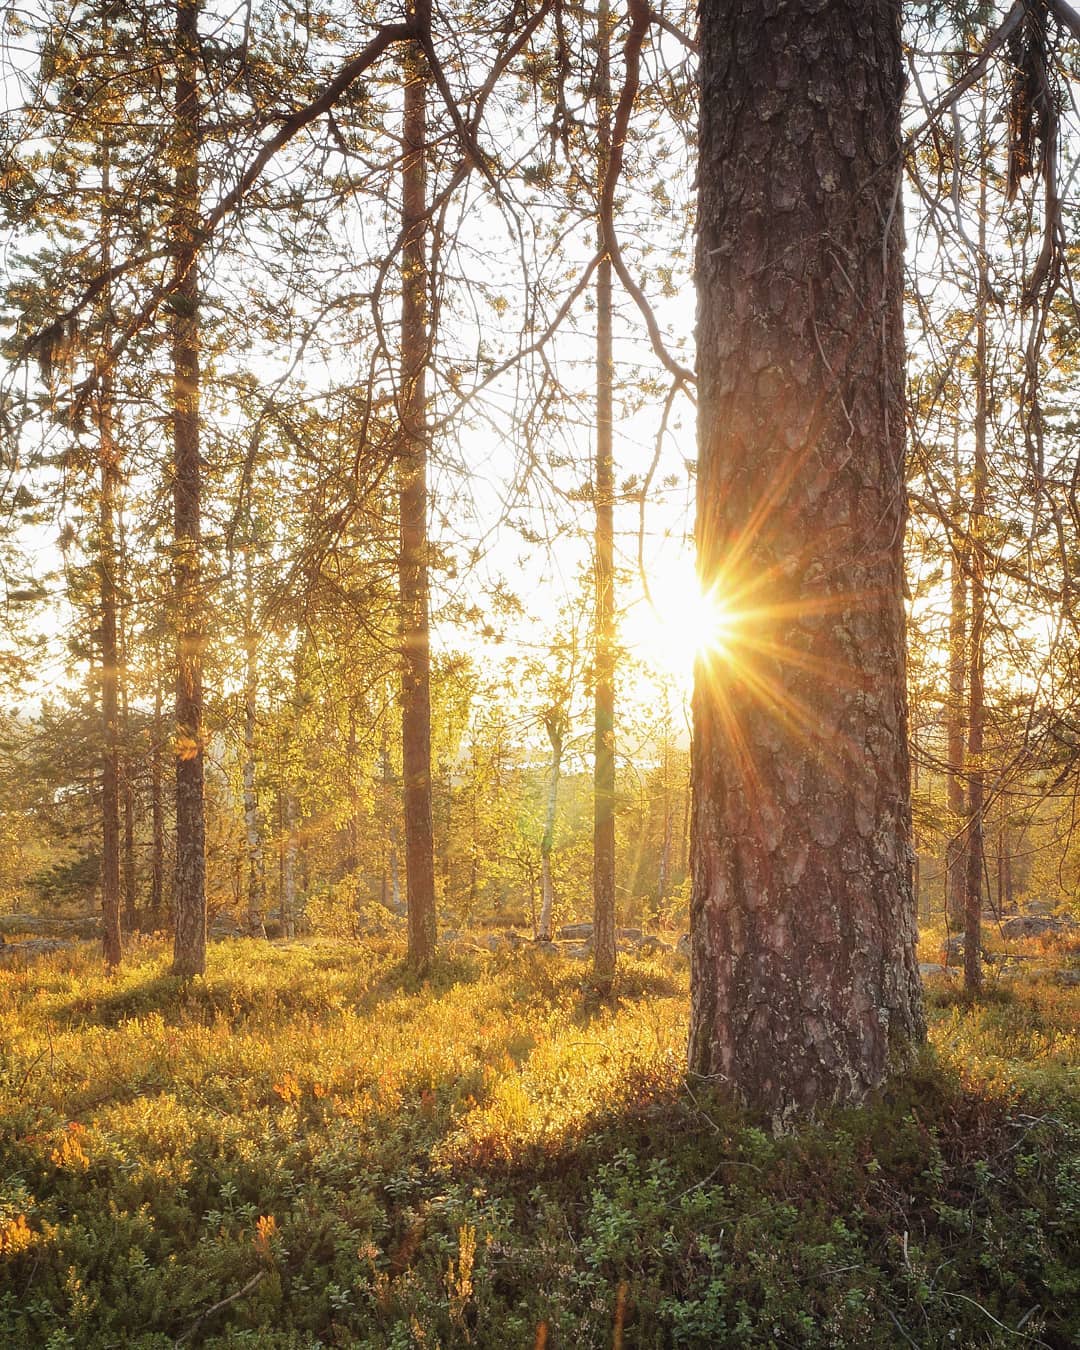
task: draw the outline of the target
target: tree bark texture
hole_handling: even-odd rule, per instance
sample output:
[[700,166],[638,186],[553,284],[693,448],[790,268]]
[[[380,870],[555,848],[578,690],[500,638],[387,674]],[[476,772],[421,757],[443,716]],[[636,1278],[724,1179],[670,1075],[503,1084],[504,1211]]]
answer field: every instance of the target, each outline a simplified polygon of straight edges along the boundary
[[433,959],[436,942],[436,920],[430,750],[431,737],[427,493],[428,439],[426,373],[429,358],[426,170],[425,157],[427,132],[426,69],[420,50],[413,44],[403,62],[404,88],[402,199],[402,281],[399,488],[400,516],[400,558],[399,573],[402,646],[402,739],[408,958],[414,968],[424,970]]
[[[615,662],[613,405],[612,268],[602,219],[598,231],[598,246],[603,255],[596,276],[596,440],[594,478],[595,651],[594,656],[594,818],[593,877],[594,923],[593,978],[599,987],[610,985],[616,968],[615,879]],[[610,11],[607,0],[600,0],[597,19],[597,123],[598,183],[604,184],[611,151]]]
[[200,382],[197,245],[199,190],[198,0],[176,0],[176,34],[175,206],[172,227],[176,261],[172,302],[173,412],[174,579],[177,656],[175,772],[176,776],[176,859],[174,893],[174,973],[185,978],[205,972],[206,940],[204,776],[202,660],[205,622],[201,567]]
[[862,1102],[924,1034],[911,877],[909,773],[902,590],[904,415],[899,105],[903,81],[897,0],[703,0],[698,244],[699,464],[697,538],[701,581],[743,614],[725,644],[698,663],[693,706],[692,1001],[689,1065],[735,1099],[767,1113],[775,1126],[818,1105]]

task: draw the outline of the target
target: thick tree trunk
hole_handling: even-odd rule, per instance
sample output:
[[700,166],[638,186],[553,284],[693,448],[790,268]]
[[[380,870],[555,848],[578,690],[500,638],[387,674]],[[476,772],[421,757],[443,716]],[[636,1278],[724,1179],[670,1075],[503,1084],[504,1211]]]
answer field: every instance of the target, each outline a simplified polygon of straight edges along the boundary
[[703,1],[698,245],[699,461],[697,534],[701,582],[746,616],[720,650],[700,658],[695,679],[693,757],[692,1011],[688,1065],[734,1098],[767,1112],[777,1127],[799,1110],[863,1100],[924,1034],[911,881],[909,776],[902,593],[904,502],[903,259],[899,109],[903,77],[898,0]]
[[422,54],[413,46],[403,62],[404,84],[402,204],[402,287],[399,487],[401,540],[399,573],[402,641],[402,736],[408,948],[408,960],[415,969],[424,970],[435,956],[436,922],[430,751],[430,682],[427,470],[429,439],[427,420],[426,371],[430,353],[427,305],[428,273],[426,242],[426,70]]
[[[596,273],[596,442],[594,476],[595,537],[594,542],[595,593],[594,816],[593,878],[594,926],[593,980],[601,989],[612,984],[616,965],[615,900],[615,658],[614,545],[612,269],[602,220],[598,229],[598,244],[603,256]],[[611,149],[610,14],[607,0],[600,0],[597,19],[597,137],[598,179],[601,186],[606,178]]]
[[176,0],[176,36],[175,206],[172,229],[175,257],[175,279],[172,306],[174,493],[174,572],[177,661],[175,770],[176,774],[176,859],[174,893],[174,973],[187,978],[205,971],[206,948],[205,845],[202,656],[204,636],[201,554],[200,385],[197,250],[199,193],[198,0]]

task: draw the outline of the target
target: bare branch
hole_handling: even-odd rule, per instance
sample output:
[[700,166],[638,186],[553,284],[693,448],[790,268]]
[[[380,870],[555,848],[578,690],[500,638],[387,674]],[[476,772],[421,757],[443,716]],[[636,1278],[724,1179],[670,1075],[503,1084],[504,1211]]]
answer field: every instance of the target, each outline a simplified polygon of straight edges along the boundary
[[641,287],[628,269],[619,246],[614,224],[614,197],[622,168],[629,123],[640,82],[640,55],[653,14],[646,0],[628,0],[630,28],[624,49],[626,74],[613,122],[612,147],[600,199],[600,224],[604,246],[624,288],[634,301],[643,317],[654,352],[679,385],[693,385],[697,382],[693,371],[681,365],[668,351],[654,313]]

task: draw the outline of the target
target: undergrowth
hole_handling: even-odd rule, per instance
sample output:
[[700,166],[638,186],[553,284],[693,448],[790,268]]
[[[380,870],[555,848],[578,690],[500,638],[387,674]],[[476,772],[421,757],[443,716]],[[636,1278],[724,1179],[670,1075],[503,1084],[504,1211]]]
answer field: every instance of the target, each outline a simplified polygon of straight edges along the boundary
[[1077,1089],[1080,993],[1032,983],[971,1006],[944,987],[929,994],[932,1044],[911,1074],[866,1111],[839,1113],[778,1140],[682,1078],[687,1009],[685,969],[670,958],[624,960],[615,997],[603,1002],[588,991],[580,965],[528,952],[446,954],[422,985],[407,976],[395,945],[333,946],[232,942],[212,948],[209,976],[185,986],[168,977],[164,950],[144,944],[117,977],[106,977],[89,947],[0,974],[0,1345],[13,1347],[320,1346],[426,1347],[751,1346],[1070,1346],[1080,1342],[1080,1111]]

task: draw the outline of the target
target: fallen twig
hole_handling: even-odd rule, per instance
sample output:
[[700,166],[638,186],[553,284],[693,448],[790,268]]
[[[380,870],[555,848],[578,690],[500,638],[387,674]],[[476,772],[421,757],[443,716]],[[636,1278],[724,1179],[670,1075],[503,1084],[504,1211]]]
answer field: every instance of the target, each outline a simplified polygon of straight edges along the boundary
[[264,1269],[257,1272],[242,1288],[230,1295],[220,1300],[208,1309],[199,1315],[184,1334],[177,1338],[175,1344],[180,1345],[189,1340],[203,1323],[220,1310],[241,1299],[254,1290],[265,1277],[268,1272]]

